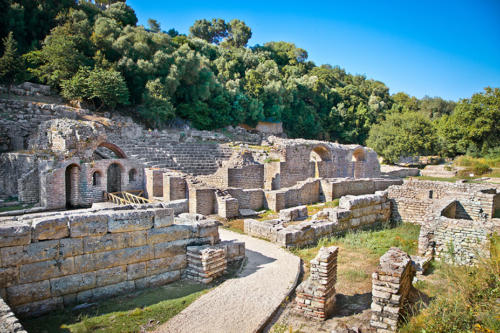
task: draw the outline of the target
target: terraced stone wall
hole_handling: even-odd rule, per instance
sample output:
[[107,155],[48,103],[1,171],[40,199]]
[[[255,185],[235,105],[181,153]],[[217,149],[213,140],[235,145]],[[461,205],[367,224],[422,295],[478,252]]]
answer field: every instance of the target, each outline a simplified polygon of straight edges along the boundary
[[209,220],[194,221],[184,220],[174,223],[173,209],[144,206],[125,206],[114,209],[98,210],[81,210],[20,216],[2,220],[0,224],[0,294],[18,315],[25,316],[37,315],[68,305],[92,301],[135,290],[167,283],[180,279],[182,273],[186,266],[186,247],[190,245],[213,244],[219,241],[218,222]]

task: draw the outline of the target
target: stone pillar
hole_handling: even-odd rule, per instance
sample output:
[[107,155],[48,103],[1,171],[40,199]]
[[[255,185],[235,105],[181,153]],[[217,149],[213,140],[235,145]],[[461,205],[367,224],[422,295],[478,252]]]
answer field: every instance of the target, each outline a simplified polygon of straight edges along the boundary
[[163,174],[163,200],[168,202],[177,200],[182,199],[186,199],[187,195],[187,186],[186,182],[184,178],[178,176],[174,176],[167,174]]
[[72,207],[77,207],[79,204],[79,179],[80,171],[79,167],[75,166],[72,166],[70,170],[70,175],[69,175],[71,187],[70,188],[70,203]]
[[309,278],[298,286],[296,290],[296,296],[294,312],[317,320],[325,320],[333,311],[335,303],[335,285],[337,277],[337,265],[338,247],[333,246],[327,248],[323,247],[319,250],[318,254],[314,259],[310,261],[310,274]]
[[206,245],[202,246],[187,246],[187,262],[186,277],[203,283],[209,283],[218,277],[222,275],[227,267],[227,254],[225,246],[213,246]]
[[396,332],[408,301],[409,295],[412,289],[412,281],[415,275],[415,269],[412,264],[410,256],[400,249],[393,247],[380,258],[380,263],[376,271],[372,276],[372,302],[371,307],[372,311],[372,315],[370,323],[372,328],[378,333]]
[[155,169],[145,169],[146,194],[148,199],[152,199],[154,197],[163,197],[163,170]]

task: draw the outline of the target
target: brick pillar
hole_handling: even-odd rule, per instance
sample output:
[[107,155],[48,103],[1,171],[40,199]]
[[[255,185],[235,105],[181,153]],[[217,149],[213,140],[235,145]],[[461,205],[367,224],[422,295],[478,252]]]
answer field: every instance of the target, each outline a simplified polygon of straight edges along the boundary
[[370,325],[379,333],[396,332],[407,303],[409,295],[412,289],[412,281],[415,275],[415,269],[412,264],[410,256],[400,249],[393,247],[380,258],[380,263],[376,271],[372,276],[372,315]]
[[187,195],[187,187],[185,179],[181,177],[169,175],[165,173],[163,176],[163,200],[167,202],[182,199],[186,199]]
[[209,283],[218,277],[222,275],[227,267],[227,251],[225,246],[215,246],[206,245],[202,246],[187,246],[187,268],[185,273],[188,278],[204,283]]
[[80,171],[79,167],[75,166],[72,166],[69,172],[70,172],[70,177],[69,175],[70,183],[70,202],[71,206],[75,207],[79,205],[79,177]]
[[333,311],[335,303],[335,285],[337,277],[337,265],[338,247],[331,246],[327,248],[323,247],[319,250],[318,254],[314,259],[310,261],[310,275],[308,279],[300,284],[296,290],[296,296],[294,312],[318,320],[325,320]]

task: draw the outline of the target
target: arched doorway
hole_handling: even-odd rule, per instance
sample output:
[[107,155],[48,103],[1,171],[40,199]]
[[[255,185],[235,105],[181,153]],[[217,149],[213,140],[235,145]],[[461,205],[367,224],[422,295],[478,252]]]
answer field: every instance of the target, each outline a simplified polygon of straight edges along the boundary
[[353,174],[354,178],[363,178],[365,174],[365,150],[361,147],[356,149],[353,153],[352,157],[353,167]]
[[320,162],[331,161],[331,155],[330,150],[325,147],[320,145],[315,147],[314,147],[310,154],[310,161],[314,163],[314,177],[316,178],[320,178],[320,168],[318,164]]
[[121,166],[117,163],[113,163],[108,167],[107,174],[107,191],[108,193],[119,192],[121,191]]
[[77,207],[79,204],[79,191],[78,186],[80,169],[78,165],[74,164],[70,164],[70,165],[66,167],[65,174],[65,181],[66,203],[66,207],[69,208]]

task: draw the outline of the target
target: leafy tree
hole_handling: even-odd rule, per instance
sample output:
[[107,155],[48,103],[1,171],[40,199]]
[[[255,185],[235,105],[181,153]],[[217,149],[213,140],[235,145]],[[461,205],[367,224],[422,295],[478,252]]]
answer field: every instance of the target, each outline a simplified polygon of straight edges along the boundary
[[249,39],[251,38],[252,34],[251,30],[244,22],[237,19],[232,19],[227,28],[227,32],[228,36],[227,40],[224,42],[228,45],[232,47],[242,47],[247,45]]
[[154,128],[160,128],[169,121],[175,117],[175,110],[170,100],[167,87],[158,79],[152,81],[148,81],[146,85],[146,95],[144,98],[144,104],[139,107],[139,112],[146,122],[147,125]]
[[217,19],[213,18],[211,22],[205,19],[200,20],[196,20],[193,25],[189,29],[191,36],[199,38],[211,43],[219,44],[223,38],[227,37],[228,33],[228,27],[223,19]]
[[500,128],[498,125],[500,122],[500,89],[487,87],[484,92],[475,94],[470,99],[464,99],[459,102],[450,116],[445,116],[439,121],[438,128],[439,134],[442,138],[445,149],[444,154],[451,155],[475,151],[484,155],[491,149],[500,146]]
[[135,26],[138,21],[137,17],[134,10],[123,2],[117,2],[112,4],[104,11],[104,15],[110,18],[114,19],[122,25],[125,26],[130,25]]
[[10,32],[7,37],[3,39],[4,51],[3,55],[0,59],[0,83],[5,84],[8,90],[8,94],[10,97],[10,90],[12,85],[22,82],[25,71],[25,65],[23,59],[17,53],[17,43],[13,36],[13,32]]
[[427,117],[420,113],[414,112],[409,112],[405,113],[393,113],[387,116],[386,120],[372,126],[370,130],[367,145],[371,147],[388,162],[393,163],[397,163],[400,157],[424,155],[435,154],[438,147],[438,137],[432,123]]
[[160,23],[156,20],[150,18],[149,20],[148,18],[148,23],[149,31],[156,33],[161,32],[161,27]]

